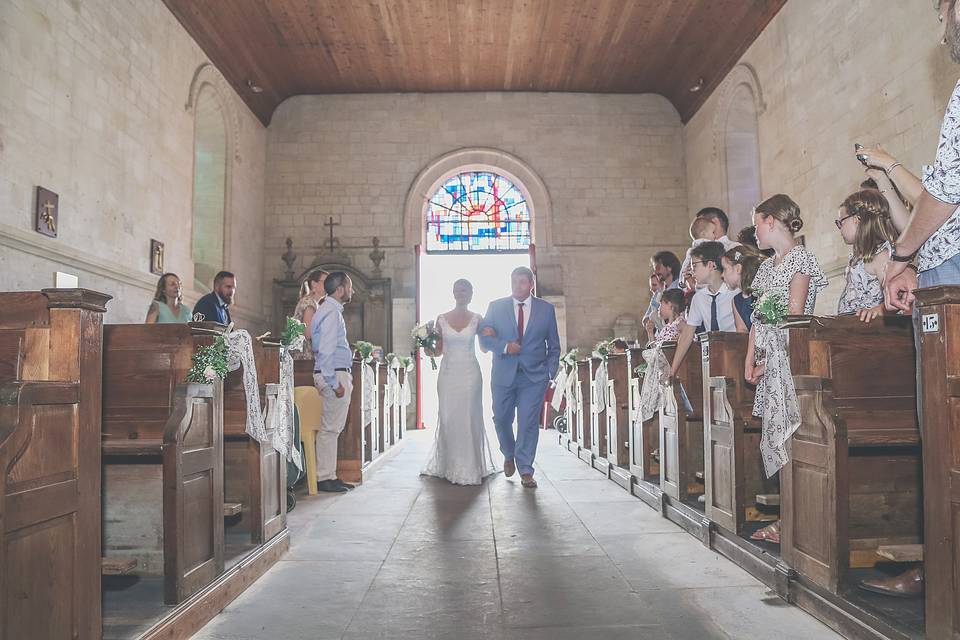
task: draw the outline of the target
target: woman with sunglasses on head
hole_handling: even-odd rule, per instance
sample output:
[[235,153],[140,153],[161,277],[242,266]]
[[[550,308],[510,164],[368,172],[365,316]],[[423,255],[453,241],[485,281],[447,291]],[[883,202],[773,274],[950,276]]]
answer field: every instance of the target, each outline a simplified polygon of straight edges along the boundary
[[835,223],[845,243],[851,246],[851,253],[846,272],[846,280],[838,305],[838,314],[856,313],[862,321],[869,322],[883,313],[883,283],[884,269],[889,259],[892,243],[897,236],[891,217],[888,201],[879,191],[868,189],[853,193],[840,205]]

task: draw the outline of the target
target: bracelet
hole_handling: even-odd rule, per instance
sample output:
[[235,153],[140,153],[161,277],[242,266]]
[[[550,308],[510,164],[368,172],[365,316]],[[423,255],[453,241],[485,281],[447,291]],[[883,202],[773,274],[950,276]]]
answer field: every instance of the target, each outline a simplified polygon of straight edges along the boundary
[[916,274],[917,272],[918,274],[918,268],[915,264],[911,262],[906,265],[907,268],[912,268]]
[[890,168],[884,169],[885,174],[889,177],[890,172],[894,170],[894,169],[899,166],[903,166],[901,162],[898,161],[894,163],[889,167]]

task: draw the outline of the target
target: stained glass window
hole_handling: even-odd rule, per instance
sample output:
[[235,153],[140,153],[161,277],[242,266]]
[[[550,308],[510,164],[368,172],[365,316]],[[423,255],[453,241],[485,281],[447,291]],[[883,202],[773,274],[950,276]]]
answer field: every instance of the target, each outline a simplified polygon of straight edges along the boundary
[[426,251],[452,251],[461,252],[484,251],[527,251],[531,242],[531,227],[530,212],[524,195],[517,186],[503,176],[488,171],[460,173],[449,178],[428,201],[426,216]]

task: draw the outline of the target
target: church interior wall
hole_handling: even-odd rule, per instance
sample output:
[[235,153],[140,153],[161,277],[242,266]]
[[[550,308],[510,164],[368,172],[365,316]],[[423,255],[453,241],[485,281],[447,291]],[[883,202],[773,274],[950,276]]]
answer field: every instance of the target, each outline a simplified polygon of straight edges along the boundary
[[[141,322],[158,280],[149,270],[150,239],[164,242],[165,269],[180,274],[188,303],[205,293],[194,288],[191,249],[191,221],[194,115],[187,107],[194,75],[206,65],[206,76],[217,77],[204,54],[161,1],[116,0],[4,0],[0,9],[0,290],[37,289],[53,286],[53,270],[79,275],[80,285],[113,294],[106,322]],[[248,326],[264,326],[263,306],[270,293],[263,285],[263,180],[267,131],[221,78],[217,94],[226,101],[227,135],[232,137],[228,173],[224,266],[238,275],[237,320]],[[59,238],[48,238],[33,231],[34,190],[38,184],[59,194]]]
[[834,314],[841,290],[848,251],[833,224],[839,204],[867,177],[853,155],[853,143],[881,144],[918,176],[922,165],[932,163],[937,147],[939,130],[948,98],[960,74],[940,42],[940,27],[932,2],[901,2],[897,0],[806,0],[787,3],[742,57],[737,67],[684,128],[684,136],[689,206],[692,211],[711,204],[728,205],[724,185],[724,127],[729,92],[746,77],[754,74],[765,105],[758,117],[761,190],[763,197],[786,192],[800,205],[805,224],[801,233],[832,281],[829,288],[818,298],[817,313]]

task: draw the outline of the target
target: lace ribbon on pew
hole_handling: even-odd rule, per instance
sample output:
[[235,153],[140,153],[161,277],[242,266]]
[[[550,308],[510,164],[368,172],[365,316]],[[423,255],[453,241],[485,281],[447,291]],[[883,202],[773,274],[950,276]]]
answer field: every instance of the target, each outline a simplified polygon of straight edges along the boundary
[[790,366],[788,347],[788,331],[768,324],[757,322],[755,326],[755,343],[757,351],[764,353],[765,373],[757,385],[753,415],[762,419],[761,454],[766,474],[769,478],[789,461],[788,441],[801,423],[799,405]]
[[245,330],[234,330],[228,329],[225,336],[227,347],[227,367],[229,371],[236,371],[242,364],[243,370],[242,380],[246,399],[246,422],[245,429],[246,433],[259,442],[265,443],[269,441],[265,426],[263,413],[261,407],[259,389],[251,335]]
[[661,407],[664,401],[664,387],[661,383],[662,376],[669,371],[670,366],[660,347],[658,346],[643,351],[642,354],[647,364],[647,368],[643,378],[639,401],[639,412],[641,423],[650,420]]
[[374,367],[369,364],[364,363],[361,367],[362,389],[362,408],[363,422],[364,426],[369,425],[373,420],[376,410],[376,404],[377,386]]
[[272,443],[275,450],[284,455],[286,460],[294,463],[298,469],[303,470],[303,462],[294,435],[295,426],[294,415],[294,362],[291,352],[300,351],[303,346],[305,337],[300,334],[292,343],[281,348],[279,391],[276,409],[273,413],[271,428],[273,436]]
[[594,383],[593,401],[591,406],[592,412],[598,414],[603,412],[607,406],[608,386],[608,375],[607,364],[605,361],[601,361],[594,378]]
[[573,399],[573,392],[577,378],[576,373],[576,367],[561,366],[554,380],[554,392],[551,404],[554,411],[559,411],[565,396],[569,404]]

